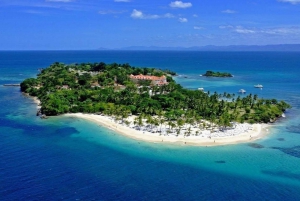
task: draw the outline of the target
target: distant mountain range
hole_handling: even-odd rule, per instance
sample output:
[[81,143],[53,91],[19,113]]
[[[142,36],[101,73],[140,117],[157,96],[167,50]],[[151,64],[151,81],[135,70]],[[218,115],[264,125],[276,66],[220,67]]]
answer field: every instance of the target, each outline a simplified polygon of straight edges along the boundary
[[212,45],[204,46],[183,47],[167,47],[147,46],[132,46],[120,48],[111,49],[107,48],[98,48],[98,50],[142,50],[146,51],[155,50],[167,51],[165,50],[174,51],[300,51],[300,44],[282,44],[278,45],[261,45],[263,46],[257,45],[240,45],[220,46],[216,46]]

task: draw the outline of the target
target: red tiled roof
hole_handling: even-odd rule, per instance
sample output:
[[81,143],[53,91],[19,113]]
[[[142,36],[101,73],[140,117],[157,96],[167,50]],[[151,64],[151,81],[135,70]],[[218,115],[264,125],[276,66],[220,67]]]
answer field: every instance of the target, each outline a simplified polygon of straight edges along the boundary
[[132,79],[145,80],[149,80],[156,81],[165,80],[165,76],[164,75],[160,77],[156,76],[143,75],[141,74],[139,75],[130,75],[131,80]]

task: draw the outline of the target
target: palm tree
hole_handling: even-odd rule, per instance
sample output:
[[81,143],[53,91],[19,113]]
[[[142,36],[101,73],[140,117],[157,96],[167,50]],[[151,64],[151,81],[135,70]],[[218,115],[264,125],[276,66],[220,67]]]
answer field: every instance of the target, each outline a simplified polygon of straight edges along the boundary
[[128,108],[124,107],[121,108],[120,116],[121,114],[122,125],[124,121],[124,118],[126,118],[129,116],[130,110]]
[[176,124],[173,122],[171,122],[171,128],[173,133],[174,131],[174,127],[176,127]]
[[146,123],[147,123],[150,125],[151,131],[154,123],[153,118],[151,115],[146,115]]
[[185,123],[183,119],[182,118],[178,118],[180,119],[177,119],[177,125],[179,128],[177,131],[177,136],[178,136],[182,128],[182,127],[184,124]]
[[256,102],[258,97],[256,93],[253,97],[253,100],[251,105],[251,109],[252,109]]
[[189,136],[191,132],[191,127],[189,127],[185,133],[184,131],[184,136]]
[[159,119],[157,118],[153,118],[153,123],[156,127],[159,126]]
[[169,127],[169,130],[171,130],[171,127],[173,123],[172,121],[168,121],[167,123]]
[[139,127],[143,126],[143,122],[142,115],[138,115],[140,116],[136,116],[134,120],[134,124],[138,126],[140,131],[141,128]]
[[159,120],[160,128],[160,133],[162,133],[162,125],[165,121],[164,118],[160,118]]

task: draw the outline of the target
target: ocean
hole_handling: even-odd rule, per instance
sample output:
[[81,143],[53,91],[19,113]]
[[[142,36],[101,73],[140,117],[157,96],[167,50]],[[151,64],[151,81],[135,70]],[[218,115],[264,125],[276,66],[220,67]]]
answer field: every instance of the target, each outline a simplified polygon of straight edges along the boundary
[[[205,52],[171,51],[0,51],[0,185],[0,200],[161,200],[300,200],[300,81],[300,52]],[[82,119],[60,116],[42,120],[36,116],[37,106],[32,99],[21,93],[19,87],[4,87],[3,84],[18,83],[27,78],[36,76],[39,68],[44,68],[57,61],[68,64],[85,62],[128,63],[137,67],[150,67],[174,70],[180,75],[174,79],[186,88],[193,89],[203,87],[205,91],[237,93],[240,88],[264,98],[274,98],[288,102],[293,107],[286,112],[286,117],[279,120],[269,129],[269,135],[255,142],[213,147],[204,147],[145,142],[128,138],[108,129]],[[233,73],[234,78],[207,78],[201,76],[208,70]],[[254,88],[254,84],[263,84],[263,89]]]

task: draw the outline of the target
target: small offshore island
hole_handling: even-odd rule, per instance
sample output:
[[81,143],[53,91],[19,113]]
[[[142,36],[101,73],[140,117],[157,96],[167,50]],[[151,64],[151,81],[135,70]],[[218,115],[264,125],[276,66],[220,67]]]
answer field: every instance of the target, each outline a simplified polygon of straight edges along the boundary
[[175,142],[198,145],[217,145],[251,141],[260,138],[263,133],[263,123],[275,122],[290,105],[285,102],[274,99],[261,99],[256,95],[249,94],[245,98],[224,92],[221,94],[185,89],[174,81],[172,76],[177,74],[169,70],[163,70],[151,68],[138,68],[125,64],[86,63],[65,65],[57,62],[45,69],[41,69],[37,77],[24,80],[20,85],[21,91],[37,98],[40,102],[40,109],[38,115],[48,116],[63,115],[74,116],[93,121],[132,138],[158,142]]
[[212,77],[233,77],[233,75],[229,73],[225,72],[218,72],[210,71],[206,71],[206,73],[201,76]]

